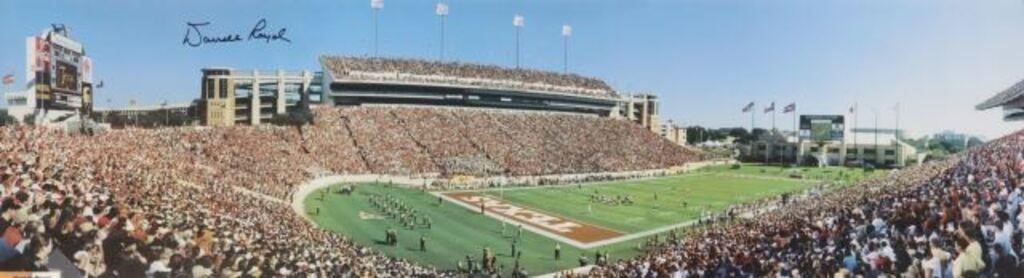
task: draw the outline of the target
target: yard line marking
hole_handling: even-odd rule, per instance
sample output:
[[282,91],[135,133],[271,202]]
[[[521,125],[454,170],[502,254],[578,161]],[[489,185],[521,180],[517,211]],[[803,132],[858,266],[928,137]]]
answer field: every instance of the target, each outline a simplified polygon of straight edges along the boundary
[[483,204],[484,214],[490,216],[501,216],[502,220],[509,220],[513,223],[523,225],[524,228],[531,227],[547,233],[556,235],[565,242],[574,245],[586,245],[592,242],[604,240],[621,236],[622,232],[617,231],[582,222],[569,218],[554,215],[541,211],[502,201],[489,196],[480,195],[473,192],[448,192],[440,195],[461,204],[467,208],[479,210],[481,204]]

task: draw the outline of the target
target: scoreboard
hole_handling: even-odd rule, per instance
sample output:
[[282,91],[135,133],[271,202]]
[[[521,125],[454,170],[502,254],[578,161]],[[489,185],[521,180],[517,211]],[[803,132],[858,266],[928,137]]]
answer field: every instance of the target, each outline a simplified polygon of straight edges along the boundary
[[842,141],[844,136],[845,127],[844,122],[844,116],[840,115],[801,115],[799,125],[799,134],[801,139],[823,142],[826,141]]
[[63,110],[86,109],[91,107],[92,60],[85,53],[84,49],[81,44],[69,37],[67,28],[62,25],[54,25],[52,29],[48,30],[37,36],[28,37],[26,41],[27,71],[26,75],[30,78],[30,85],[34,85],[37,108]]

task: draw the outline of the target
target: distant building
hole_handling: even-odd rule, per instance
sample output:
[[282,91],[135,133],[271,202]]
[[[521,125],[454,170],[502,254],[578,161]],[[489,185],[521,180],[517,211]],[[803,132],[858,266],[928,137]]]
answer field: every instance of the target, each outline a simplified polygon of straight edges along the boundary
[[760,161],[774,163],[788,163],[830,165],[873,165],[879,167],[903,167],[912,162],[919,162],[916,148],[901,140],[903,130],[886,129],[850,128],[845,134],[842,140],[822,142],[799,139],[791,134],[782,134],[768,135],[754,142],[745,150],[744,159],[751,161]]
[[202,70],[201,95],[199,103],[199,116],[202,124],[213,126],[230,126],[238,124],[257,125],[269,120],[276,115],[286,114],[309,104],[311,95],[319,96],[321,91],[321,74],[307,71],[297,72],[287,72],[279,70],[274,72],[245,71],[228,68],[206,68]]
[[1002,107],[1003,111],[1003,117],[1005,121],[1016,121],[1024,119],[1024,80],[1022,80],[1007,89],[1000,92],[983,102],[974,106],[978,110],[985,110],[997,107]]
[[4,99],[7,109],[8,114],[20,122],[28,115],[33,114],[36,104],[35,92],[30,90],[20,90],[14,91],[5,92]]
[[686,128],[677,126],[675,123],[670,120],[666,123],[662,124],[658,134],[664,137],[670,141],[679,145],[687,145],[687,133]]

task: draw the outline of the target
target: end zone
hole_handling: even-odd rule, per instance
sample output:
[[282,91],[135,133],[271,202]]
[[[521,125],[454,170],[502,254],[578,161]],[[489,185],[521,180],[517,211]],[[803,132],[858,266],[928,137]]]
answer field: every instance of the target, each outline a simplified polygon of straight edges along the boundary
[[438,196],[472,210],[479,211],[482,203],[485,214],[505,222],[522,225],[524,229],[552,238],[583,249],[604,245],[610,240],[624,236],[622,232],[553,215],[532,209],[512,204],[473,192],[454,192],[434,193]]

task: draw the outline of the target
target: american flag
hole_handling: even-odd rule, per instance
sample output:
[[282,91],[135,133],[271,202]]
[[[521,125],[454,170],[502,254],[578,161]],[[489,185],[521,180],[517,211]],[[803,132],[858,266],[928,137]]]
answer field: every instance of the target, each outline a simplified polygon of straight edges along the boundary
[[754,102],[751,102],[743,108],[742,111],[744,113],[750,112],[754,106]]
[[13,73],[10,73],[3,76],[3,81],[2,81],[4,85],[9,85],[14,83],[15,82],[15,78]]
[[775,106],[774,102],[771,102],[770,106],[769,106],[764,109],[764,113],[772,112],[775,111]]
[[784,109],[783,113],[787,113],[794,112],[796,108],[796,104],[794,103],[792,103],[784,107]]

